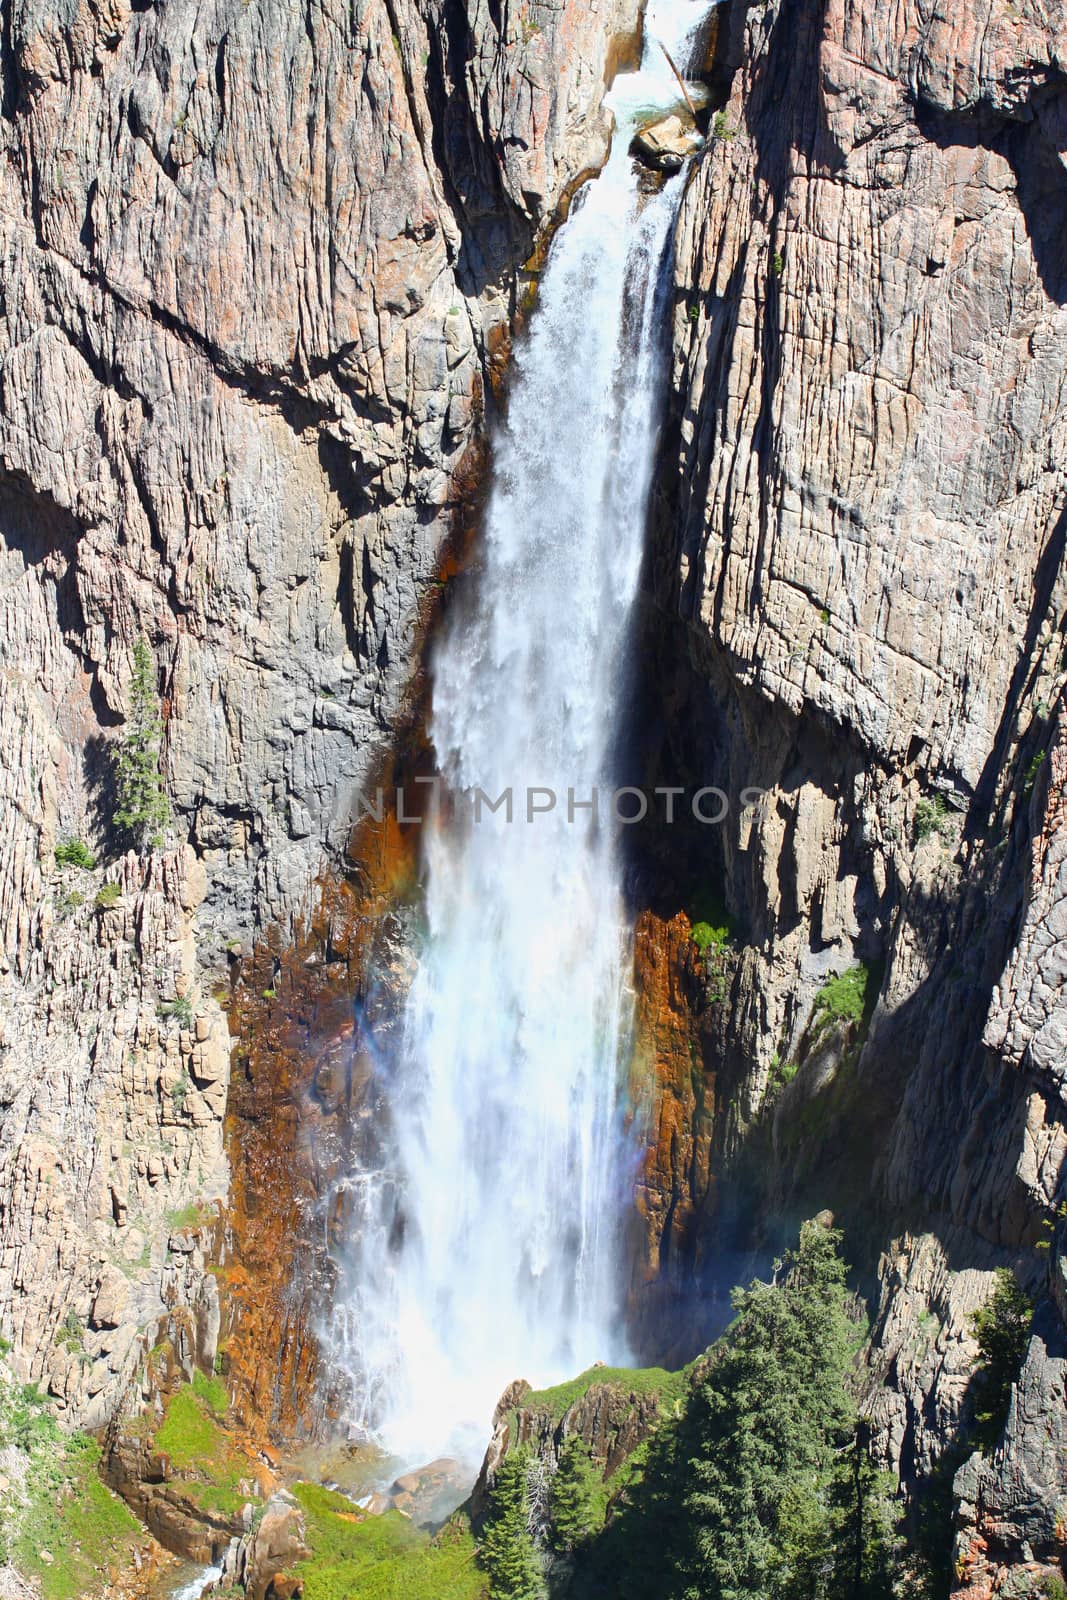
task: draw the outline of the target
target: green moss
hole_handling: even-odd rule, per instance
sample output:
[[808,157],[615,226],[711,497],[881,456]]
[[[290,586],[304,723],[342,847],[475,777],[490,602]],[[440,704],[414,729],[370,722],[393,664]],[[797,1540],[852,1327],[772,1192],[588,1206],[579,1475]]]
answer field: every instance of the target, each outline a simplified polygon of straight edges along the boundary
[[706,953],[709,948],[721,949],[729,942],[730,934],[728,926],[724,925],[715,927],[704,921],[696,922],[691,928],[690,937],[702,955]]
[[312,1483],[297,1483],[292,1492],[304,1511],[307,1543],[313,1554],[297,1568],[306,1600],[483,1600],[486,1580],[475,1564],[475,1546],[468,1525],[458,1516],[433,1540],[396,1511],[375,1518],[362,1513],[346,1497]]
[[194,1375],[192,1387],[195,1395],[206,1403],[210,1410],[217,1416],[223,1416],[229,1409],[229,1394],[225,1384],[216,1376],[208,1376],[198,1370]]
[[228,1454],[227,1439],[189,1384],[179,1389],[168,1398],[163,1421],[155,1436],[155,1448],[168,1456],[177,1470],[196,1469]]
[[[130,1559],[130,1550],[142,1532],[131,1512],[96,1476],[100,1450],[94,1440],[77,1433],[61,1443],[32,1449],[27,1477],[29,1500],[9,1552],[18,1571],[38,1584],[43,1600],[71,1600],[96,1590],[109,1570],[125,1571]],[[52,1558],[50,1562],[41,1558],[42,1551]]]
[[555,1422],[560,1421],[569,1409],[594,1386],[604,1385],[615,1388],[624,1396],[659,1394],[662,1412],[668,1412],[686,1393],[689,1368],[673,1372],[658,1368],[637,1369],[600,1367],[591,1368],[569,1381],[547,1389],[530,1392],[521,1402],[523,1409],[547,1410]]
[[182,1208],[166,1213],[167,1228],[172,1232],[188,1228],[200,1227],[211,1221],[213,1217],[212,1209],[200,1202],[194,1202]]
[[154,1437],[154,1448],[168,1457],[178,1477],[181,1494],[202,1510],[234,1521],[245,1504],[258,1502],[251,1484],[255,1474],[247,1457],[236,1449],[218,1419],[225,1416],[230,1406],[226,1386],[219,1378],[195,1372],[192,1383],[179,1388],[168,1398],[163,1421]]

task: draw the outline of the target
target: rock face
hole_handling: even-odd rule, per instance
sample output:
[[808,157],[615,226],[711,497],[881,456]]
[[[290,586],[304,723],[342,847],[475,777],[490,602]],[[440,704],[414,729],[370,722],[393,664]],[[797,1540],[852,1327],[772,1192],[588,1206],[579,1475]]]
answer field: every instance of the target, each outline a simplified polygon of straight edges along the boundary
[[[673,431],[663,473],[650,587],[670,642],[659,646],[659,678],[686,731],[669,735],[664,767],[691,780],[766,792],[707,852],[740,931],[730,1033],[716,1062],[714,1167],[740,1161],[756,1142],[779,1063],[802,1064],[812,1000],[827,977],[864,961],[879,995],[861,1035],[813,1071],[813,1096],[796,1098],[790,1159],[760,1180],[780,1201],[792,1186],[884,1239],[908,1215],[929,1219],[912,1268],[885,1254],[881,1327],[889,1349],[921,1303],[940,1328],[935,1347],[887,1365],[882,1440],[895,1466],[920,1477],[951,1427],[968,1355],[951,1353],[975,1287],[968,1274],[1012,1261],[1040,1298],[1049,1295],[1047,1258],[1035,1249],[1061,1193],[1064,1150],[1063,733],[1067,409],[1067,255],[1057,225],[1066,194],[1067,75],[1062,9],[876,11],[849,0],[725,11],[715,71],[729,95],[686,191],[677,239]],[[1055,1364],[1036,1362],[1026,1379],[1028,1415],[1055,1404]],[[988,1524],[1014,1470],[983,1474],[971,1497]],[[1006,1511],[1000,1563],[1023,1559],[1023,1537]],[[843,1133],[858,1157],[850,1170],[841,1158]],[[775,1137],[791,1123],[783,1099]]]
[[187,845],[142,863],[131,853],[106,873],[119,897],[98,905],[100,873],[69,872],[39,895],[18,967],[0,977],[3,1014],[0,1071],[0,1309],[13,1337],[13,1359],[24,1371],[42,1379],[64,1413],[89,1427],[102,1425],[118,1397],[136,1390],[148,1332],[171,1315],[185,1321],[187,1359],[212,1362],[218,1333],[218,1300],[213,1279],[205,1275],[199,1212],[184,1209],[223,1196],[226,1184],[222,1129],[230,1062],[226,1020],[196,980],[193,922],[204,888],[204,873]]
[[[4,32],[0,228],[0,919],[4,931],[0,1255],[0,1320],[24,1378],[44,1376],[73,1419],[99,1423],[124,1391],[168,1280],[166,1214],[225,1192],[220,1135],[228,1079],[226,1025],[206,983],[266,925],[291,925],[326,857],[345,842],[352,790],[373,769],[411,672],[419,617],[483,422],[489,360],[515,305],[517,272],[569,183],[606,151],[602,91],[639,13],[636,0],[572,6],[366,0],[299,13],[277,1],[220,0],[205,11],[115,3],[58,8],[43,0],[20,8]],[[181,848],[107,869],[122,894],[113,910],[74,903],[100,884],[53,868],[56,839],[78,837],[111,856],[108,744],[124,717],[133,646],[145,634],[158,661],[165,722],[163,766]],[[192,1027],[156,1013],[189,996]]]

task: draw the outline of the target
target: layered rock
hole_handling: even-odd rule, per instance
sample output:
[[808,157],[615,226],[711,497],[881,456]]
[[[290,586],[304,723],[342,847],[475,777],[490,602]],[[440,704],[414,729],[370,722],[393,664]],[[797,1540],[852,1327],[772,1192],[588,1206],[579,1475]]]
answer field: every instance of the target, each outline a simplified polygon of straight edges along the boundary
[[0,1312],[13,1344],[12,1359],[24,1375],[42,1381],[62,1412],[89,1427],[101,1425],[119,1399],[139,1386],[144,1354],[162,1319],[181,1315],[189,1323],[192,1353],[211,1364],[218,1332],[218,1298],[194,1224],[226,1190],[222,1131],[229,1066],[229,1036],[224,1015],[197,983],[193,923],[204,888],[203,871],[188,846],[142,862],[129,854],[106,874],[118,895],[101,895],[102,873],[70,872],[39,887],[22,962],[0,978],[4,1017],[0,1059]]
[[[778,1107],[775,1138],[788,1132],[788,1162],[759,1174],[755,1194],[832,1206],[871,1260],[905,1218],[924,1218],[921,1272],[883,1261],[881,1327],[936,1318],[945,1351],[886,1363],[882,1446],[907,1481],[923,1474],[952,1430],[969,1361],[964,1321],[982,1272],[1012,1262],[1039,1297],[1049,1292],[1041,1232],[1059,1198],[1064,1150],[1060,749],[1067,611],[1064,372],[1067,368],[1067,258],[1053,225],[1067,189],[1062,151],[1067,102],[1060,16],[1038,11],[876,13],[845,0],[727,12],[713,78],[730,89],[686,191],[677,237],[673,436],[661,480],[650,588],[669,630],[656,647],[657,678],[682,721],[655,759],[675,779],[766,791],[705,852],[741,931],[732,1025],[715,1065],[714,1167],[763,1145],[768,1091],[784,1063],[808,1076]],[[865,962],[880,994],[865,1029],[808,1063],[811,1006],[827,976]],[[978,1496],[989,1520],[995,1473]],[[1023,1559],[1008,1538],[997,1559]]]
[[[518,271],[565,189],[607,149],[602,92],[639,15],[636,0],[577,7],[366,1],[308,11],[223,0],[203,11],[118,4],[57,9],[44,0],[13,15],[3,37],[0,370],[0,899],[6,993],[0,1313],[23,1376],[44,1377],[72,1418],[99,1423],[137,1375],[137,1351],[169,1296],[168,1213],[225,1192],[220,1133],[227,1082],[226,1023],[205,991],[264,929],[308,911],[318,871],[347,840],[353,788],[370,775],[397,717],[442,546],[478,455],[491,353],[515,306]],[[102,859],[114,853],[111,741],[125,714],[133,643],[143,633],[157,658],[165,724],[163,768],[180,849],[107,869],[122,891],[115,908],[92,908],[99,881],[57,875],[51,852],[58,838],[85,839]],[[157,1017],[158,1008],[189,997],[194,1026]],[[69,1313],[72,1322],[66,1351],[54,1338]]]

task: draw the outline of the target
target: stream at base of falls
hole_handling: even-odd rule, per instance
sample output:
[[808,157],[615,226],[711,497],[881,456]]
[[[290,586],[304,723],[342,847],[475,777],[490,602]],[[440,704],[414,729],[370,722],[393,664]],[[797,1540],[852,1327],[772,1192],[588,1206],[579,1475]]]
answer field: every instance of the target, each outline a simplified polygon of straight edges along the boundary
[[[636,125],[679,101],[679,87],[663,48],[684,68],[708,8],[704,0],[651,0],[642,70],[619,78],[609,99],[617,128],[605,170],[582,190],[552,245],[529,332],[515,352],[506,421],[495,430],[493,483],[471,601],[451,622],[433,655],[430,733],[446,791],[516,796],[517,809],[441,815],[423,829],[426,935],[405,1010],[401,1047],[383,1050],[380,1085],[390,1114],[379,1163],[348,1178],[352,1239],[326,1338],[335,1362],[352,1377],[352,1431],[371,1434],[400,1461],[481,1457],[498,1395],[519,1376],[543,1388],[601,1361],[625,1365],[623,1234],[639,1158],[628,1094],[632,939],[622,895],[617,822],[581,803],[611,787],[613,752],[630,689],[629,645],[663,391],[670,244],[684,173],[649,194],[628,151]],[[561,804],[527,820],[527,788],[553,789]]]

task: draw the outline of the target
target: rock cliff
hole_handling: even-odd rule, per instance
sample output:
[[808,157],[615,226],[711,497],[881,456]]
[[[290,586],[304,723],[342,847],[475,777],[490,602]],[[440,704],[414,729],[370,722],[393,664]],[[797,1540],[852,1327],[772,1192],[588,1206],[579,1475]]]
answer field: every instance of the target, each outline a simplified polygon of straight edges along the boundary
[[[270,926],[286,928],[312,903],[317,875],[346,843],[352,788],[370,774],[395,725],[438,560],[483,426],[487,385],[522,286],[520,269],[571,182],[606,151],[602,92],[637,23],[637,0],[570,6],[368,0],[296,11],[282,4],[56,6],[47,0],[12,10],[3,30],[0,364],[0,916],[4,929],[0,1229],[0,1321],[21,1377],[43,1379],[74,1420],[98,1425],[121,1398],[187,1257],[166,1246],[174,1215],[227,1192],[221,1133],[228,1077],[226,972]],[[133,644],[143,634],[156,654],[165,723],[163,766],[179,846],[143,865],[132,857],[93,873],[55,866],[55,843],[80,839],[103,861],[114,856],[109,746],[124,717]],[[214,1286],[203,1274],[180,1289],[198,1303]],[[104,876],[120,890],[115,904],[96,903]]]
[[[659,769],[763,796],[689,864],[714,876],[733,917],[739,956],[727,1039],[715,1062],[713,1171],[745,1171],[746,1150],[764,1151],[755,1205],[832,1204],[872,1243],[918,1215],[928,1235],[890,1249],[882,1264],[884,1354],[894,1319],[933,1312],[941,1329],[934,1359],[885,1361],[884,1451],[907,1481],[923,1474],[949,1437],[966,1366],[968,1275],[1010,1261],[1050,1306],[1048,1226],[1061,1197],[1065,1147],[1062,840],[1065,623],[1067,256],[1058,223],[1066,195],[1067,66],[1062,12],[1034,8],[872,10],[844,0],[724,10],[714,72],[721,107],[684,199],[677,246],[673,399],[650,574],[656,675],[676,714]],[[1021,1495],[1062,1495],[1062,1452],[1027,1477],[1012,1455],[965,1490],[978,1517],[1016,1527]],[[812,1014],[828,978],[862,964],[870,992],[866,1015],[814,1049]],[[1015,1418],[1059,1404],[1063,1370],[1036,1338]],[[1020,1535],[1001,1541],[999,1560],[1021,1559]]]
[[[222,1238],[276,1289],[288,1268],[293,1192],[268,1193],[274,1155],[315,1168],[294,1130],[297,1093],[314,1095],[325,1126],[352,1087],[305,1082],[274,1039],[229,1095],[237,1185],[229,1226],[211,1234],[230,1181],[222,1136],[230,1086],[229,973],[240,961],[265,1002],[303,959],[359,965],[322,930],[323,882],[344,852],[352,800],[395,738],[447,541],[468,494],[530,257],[571,187],[605,152],[602,90],[637,27],[637,0],[561,6],[546,0],[363,0],[296,11],[275,0],[218,0],[204,8],[32,0],[4,18],[0,185],[0,1326],[20,1377],[42,1381],[69,1420],[96,1427],[149,1392],[143,1356],[163,1325],[185,1369],[214,1360],[221,1313],[207,1245]],[[973,1599],[1058,1555],[1066,1468],[1062,1199],[1067,1064],[1065,798],[1067,335],[1067,19],[1058,5],[862,7],[857,0],[727,1],[707,65],[714,115],[688,181],[676,242],[671,386],[649,559],[644,663],[663,738],[646,752],[650,776],[763,791],[725,830],[671,847],[675,903],[638,921],[639,1036],[653,1095],[630,1299],[639,1330],[684,1299],[705,1311],[773,1218],[829,1204],[865,1254],[874,1319],[868,1404],[879,1453],[910,1488],[927,1481],[966,1411],[975,1311],[998,1265],[1013,1264],[1040,1304],[1000,1453],[959,1470],[958,1573]],[[137,637],[146,635],[159,665],[173,838],[147,861],[116,851],[108,782]],[[254,1333],[231,1381],[246,1406],[293,1423],[305,1348],[237,1273],[232,1291]],[[730,915],[729,946],[699,962],[676,914],[710,884]],[[830,1016],[826,980],[863,969],[862,1006]],[[327,971],[308,982],[310,1029],[338,1025]],[[106,866],[58,866],[54,849],[82,839]],[[287,1351],[276,1387],[254,1353],[284,1335]],[[298,1196],[310,1211],[328,1189],[311,1175]]]

